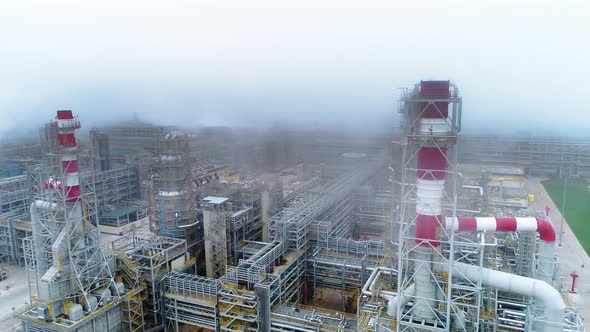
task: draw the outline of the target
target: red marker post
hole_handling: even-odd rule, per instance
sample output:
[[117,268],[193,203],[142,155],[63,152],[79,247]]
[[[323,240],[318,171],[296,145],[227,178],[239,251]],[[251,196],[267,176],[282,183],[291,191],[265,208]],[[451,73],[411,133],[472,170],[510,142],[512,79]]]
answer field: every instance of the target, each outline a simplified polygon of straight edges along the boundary
[[572,285],[570,291],[572,293],[576,293],[575,289],[575,285],[576,279],[580,276],[574,272],[573,271],[570,275],[572,278]]

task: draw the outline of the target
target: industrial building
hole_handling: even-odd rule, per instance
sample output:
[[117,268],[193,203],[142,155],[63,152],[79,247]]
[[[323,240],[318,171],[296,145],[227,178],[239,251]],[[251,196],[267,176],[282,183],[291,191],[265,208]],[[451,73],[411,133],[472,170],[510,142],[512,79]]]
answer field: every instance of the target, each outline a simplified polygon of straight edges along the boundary
[[[11,145],[2,150],[3,167],[0,182],[0,262],[21,266],[26,270],[28,302],[14,311],[15,331],[393,331],[585,331],[584,323],[560,276],[555,223],[542,211],[528,209],[530,200],[524,186],[531,171],[582,176],[589,170],[588,145],[551,141],[503,143],[492,153],[479,153],[477,144],[493,145],[489,141],[461,136],[462,97],[457,86],[450,81],[422,81],[403,91],[400,99],[401,131],[371,142],[320,135],[297,140],[275,128],[267,140],[230,138],[215,149],[221,130],[197,134],[159,126],[132,126],[92,130],[87,142],[76,136],[82,122],[69,110],[58,110],[56,119],[43,128],[36,148]],[[549,144],[562,152],[559,162],[545,156],[540,144]],[[242,150],[238,154],[228,142],[236,142]]]

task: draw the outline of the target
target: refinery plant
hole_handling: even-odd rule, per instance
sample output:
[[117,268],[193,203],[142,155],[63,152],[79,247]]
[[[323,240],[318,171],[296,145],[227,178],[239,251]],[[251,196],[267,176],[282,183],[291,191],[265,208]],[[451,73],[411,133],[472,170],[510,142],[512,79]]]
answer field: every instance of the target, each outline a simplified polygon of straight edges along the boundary
[[16,297],[4,310],[10,313],[0,325],[0,331],[152,332],[157,331],[274,331],[278,332],[345,331],[535,331],[539,332],[584,331],[584,304],[571,295],[575,288],[556,251],[563,231],[548,209],[538,204],[527,183],[532,174],[578,177],[590,175],[590,146],[563,140],[462,136],[462,98],[458,86],[449,81],[421,81],[401,93],[399,103],[400,125],[385,137],[362,139],[320,133],[294,134],[276,127],[268,133],[238,133],[227,128],[182,129],[148,124],[131,124],[82,131],[83,120],[70,110],[58,110],[55,119],[40,129],[39,139],[29,144],[0,145],[0,261],[6,266],[1,283],[20,277],[24,301]]

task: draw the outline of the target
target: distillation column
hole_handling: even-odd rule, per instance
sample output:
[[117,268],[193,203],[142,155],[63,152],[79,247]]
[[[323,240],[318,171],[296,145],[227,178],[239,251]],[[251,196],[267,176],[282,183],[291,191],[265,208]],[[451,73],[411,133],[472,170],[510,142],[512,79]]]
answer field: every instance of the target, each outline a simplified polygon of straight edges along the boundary
[[195,196],[191,173],[190,151],[188,135],[176,132],[172,132],[165,135],[159,143],[159,156],[156,167],[157,173],[154,182],[153,212],[157,224],[156,228],[160,235],[186,240],[190,253],[197,241],[196,237],[197,225]]

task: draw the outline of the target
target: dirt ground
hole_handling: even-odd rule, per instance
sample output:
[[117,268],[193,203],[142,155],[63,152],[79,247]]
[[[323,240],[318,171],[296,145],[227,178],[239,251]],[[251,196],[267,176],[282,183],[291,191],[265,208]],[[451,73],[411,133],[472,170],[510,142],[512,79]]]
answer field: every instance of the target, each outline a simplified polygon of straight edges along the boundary
[[22,266],[9,266],[4,268],[8,269],[7,279],[0,281],[0,331],[12,331],[18,326],[20,326],[20,321],[11,316],[12,314],[20,309],[24,309],[29,300],[29,294],[25,268]]
[[[571,287],[572,279],[570,275],[573,271],[580,276],[576,281],[576,288],[577,292],[570,294],[570,299],[573,300],[578,311],[585,322],[584,324],[586,328],[590,327],[590,274],[588,271],[590,268],[590,258],[583,248],[578,240],[567,224],[567,221],[564,221],[561,245],[557,247],[557,252],[559,257],[560,271],[560,275],[569,289]],[[529,204],[530,210],[545,212],[546,207],[550,208],[549,216],[557,232],[557,238],[558,244],[560,238],[561,218],[561,214],[540,182],[543,178],[529,178],[525,184],[525,188],[529,194],[535,195],[535,201]]]
[[343,309],[342,297],[340,293],[336,291],[330,289],[324,288],[319,288],[315,291],[317,292],[316,297],[310,304],[315,304],[319,307],[336,311],[342,311]]

